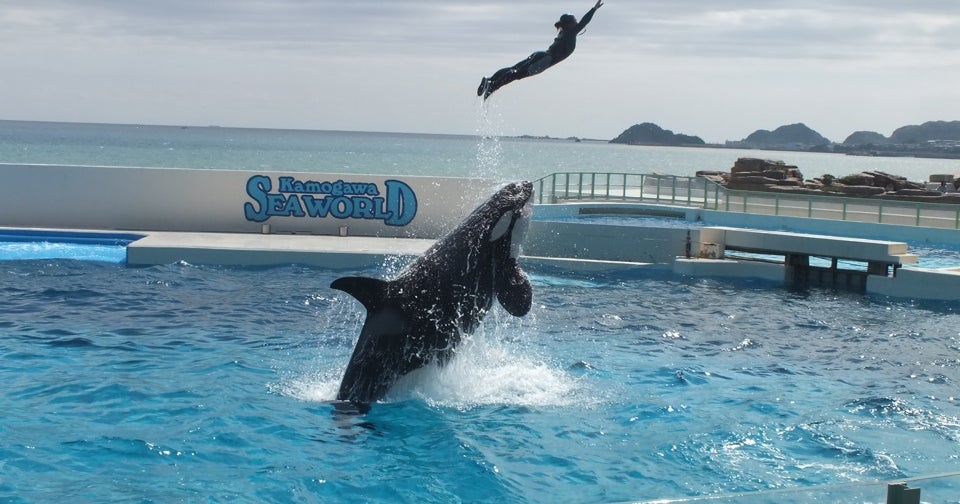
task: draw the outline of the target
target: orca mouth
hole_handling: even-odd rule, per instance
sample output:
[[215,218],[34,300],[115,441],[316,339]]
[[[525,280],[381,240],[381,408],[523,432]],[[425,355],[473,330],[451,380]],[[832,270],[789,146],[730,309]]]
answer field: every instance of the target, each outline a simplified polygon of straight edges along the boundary
[[528,217],[532,212],[532,202],[534,191],[533,184],[527,180],[520,182],[515,182],[505,187],[502,191],[508,194],[507,198],[514,213],[521,217],[525,213]]
[[519,187],[520,191],[520,196],[522,197],[524,206],[530,205],[534,191],[532,182],[528,181],[524,181],[516,183]]
[[526,181],[512,182],[500,189],[499,193],[504,198],[504,203],[516,210],[520,209],[531,201],[534,191],[532,182]]
[[498,221],[492,227],[489,238],[491,242],[498,240],[509,234],[511,239],[511,249],[518,247],[525,235],[532,213],[533,184],[528,181],[511,183],[501,189],[498,194],[503,209]]

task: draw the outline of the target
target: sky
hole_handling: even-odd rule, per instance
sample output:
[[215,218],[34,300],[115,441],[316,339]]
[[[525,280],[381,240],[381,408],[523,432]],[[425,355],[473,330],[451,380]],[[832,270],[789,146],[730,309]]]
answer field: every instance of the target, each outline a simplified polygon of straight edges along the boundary
[[836,143],[862,129],[889,135],[898,127],[930,120],[960,120],[960,2],[945,0],[659,0],[608,0],[597,12],[571,57],[545,72],[501,88],[484,106],[475,93],[481,78],[548,47],[556,34],[553,24],[564,12],[581,17],[594,3],[587,0],[0,0],[0,119],[465,134],[525,135],[611,139],[635,123],[652,122],[677,133],[701,136],[707,143],[741,139],[756,130],[802,122]]

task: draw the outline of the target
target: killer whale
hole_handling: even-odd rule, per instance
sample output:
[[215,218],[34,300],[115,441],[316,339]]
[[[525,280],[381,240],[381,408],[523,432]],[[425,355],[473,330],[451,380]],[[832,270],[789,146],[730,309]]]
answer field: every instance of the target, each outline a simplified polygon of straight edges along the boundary
[[479,206],[454,229],[436,242],[421,256],[390,280],[361,277],[343,277],[332,282],[331,287],[353,295],[366,309],[366,319],[340,385],[337,399],[359,407],[363,412],[372,403],[382,398],[400,377],[433,361],[443,365],[451,358],[463,335],[474,331],[491,308],[495,297],[509,314],[520,317],[529,313],[532,300],[532,286],[517,262],[531,215],[532,183],[524,181],[508,184]]

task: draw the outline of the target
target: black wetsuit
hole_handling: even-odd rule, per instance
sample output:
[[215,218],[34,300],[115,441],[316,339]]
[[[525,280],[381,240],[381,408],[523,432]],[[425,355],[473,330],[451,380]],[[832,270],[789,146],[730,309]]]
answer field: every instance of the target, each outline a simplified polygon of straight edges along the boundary
[[539,51],[532,54],[524,60],[510,67],[504,68],[498,71],[489,78],[484,78],[478,90],[478,96],[483,95],[484,99],[501,87],[514,81],[538,74],[565,59],[573,53],[576,47],[576,39],[578,35],[587,25],[591,20],[596,10],[595,6],[589,10],[574,27],[566,28],[561,28],[556,38],[546,51]]

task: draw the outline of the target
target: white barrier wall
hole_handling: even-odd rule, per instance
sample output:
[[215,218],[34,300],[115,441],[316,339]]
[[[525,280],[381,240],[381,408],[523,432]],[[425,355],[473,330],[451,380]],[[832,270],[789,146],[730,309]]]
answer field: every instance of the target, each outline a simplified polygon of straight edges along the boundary
[[254,232],[293,233],[335,235],[434,238],[439,237],[458,223],[497,188],[492,181],[479,179],[305,173],[13,164],[0,164],[0,227],[62,228],[208,232]]
[[529,256],[643,263],[672,264],[677,257],[685,255],[687,242],[691,240],[691,247],[698,247],[699,232],[695,230],[611,225],[599,225],[591,223],[538,221],[534,220],[531,225],[522,247],[522,253]]

